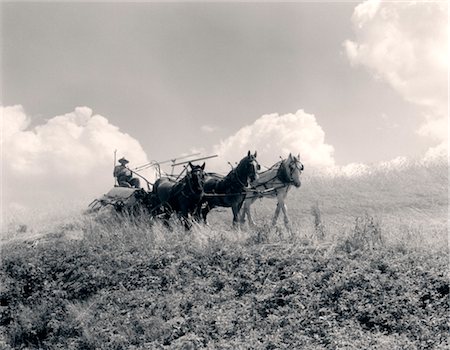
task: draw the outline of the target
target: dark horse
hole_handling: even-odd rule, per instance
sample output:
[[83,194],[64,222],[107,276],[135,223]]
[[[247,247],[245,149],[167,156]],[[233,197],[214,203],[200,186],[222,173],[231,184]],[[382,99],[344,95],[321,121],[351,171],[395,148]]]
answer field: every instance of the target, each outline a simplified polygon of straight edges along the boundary
[[164,213],[165,224],[168,226],[168,220],[173,213],[176,212],[188,231],[192,226],[189,216],[192,215],[198,206],[204,194],[203,187],[205,176],[204,167],[205,169],[205,162],[202,166],[196,165],[192,165],[189,161],[188,165],[190,170],[179,182],[167,177],[163,177],[157,180],[154,184],[152,194],[154,198],[154,213]]
[[260,167],[256,160],[257,152],[253,156],[249,150],[247,156],[242,159],[237,166],[224,177],[217,174],[207,173],[204,185],[204,190],[205,194],[202,200],[202,205],[198,207],[197,218],[202,217],[205,223],[207,223],[207,215],[212,208],[216,207],[231,207],[233,214],[233,226],[238,223],[238,215],[245,197],[245,189],[248,185],[249,181],[255,181],[258,176],[257,171]]

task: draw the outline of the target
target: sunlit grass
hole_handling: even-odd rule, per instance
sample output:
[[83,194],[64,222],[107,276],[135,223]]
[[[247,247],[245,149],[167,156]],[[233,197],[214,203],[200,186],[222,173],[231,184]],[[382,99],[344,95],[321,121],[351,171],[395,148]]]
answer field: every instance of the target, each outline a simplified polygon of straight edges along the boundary
[[301,189],[292,189],[287,201],[293,231],[286,230],[282,220],[274,227],[271,223],[276,201],[268,200],[257,201],[253,209],[257,227],[233,229],[231,210],[225,209],[211,211],[208,226],[195,224],[189,233],[173,218],[170,231],[162,223],[144,215],[139,217],[92,215],[71,216],[37,231],[33,227],[21,232],[12,231],[1,241],[0,344],[5,348],[129,349],[162,348],[251,349],[395,348],[415,349],[448,347],[448,295],[447,178],[442,167],[429,168],[411,168],[357,178],[305,178]]

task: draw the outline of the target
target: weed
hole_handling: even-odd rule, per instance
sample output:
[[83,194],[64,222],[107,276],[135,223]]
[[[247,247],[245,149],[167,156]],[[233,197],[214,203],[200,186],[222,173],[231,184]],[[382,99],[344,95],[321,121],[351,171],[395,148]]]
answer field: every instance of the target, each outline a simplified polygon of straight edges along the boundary
[[[196,227],[189,233],[174,223],[172,232],[146,216],[117,218],[108,221],[83,217],[37,238],[3,241],[0,271],[0,345],[5,348],[86,349],[364,349],[443,349],[449,346],[449,324],[448,241],[446,229],[447,199],[443,197],[441,177],[427,169],[401,170],[394,177],[381,174],[352,180],[341,178],[305,181],[298,196],[292,195],[289,207],[297,233],[287,238],[268,224],[246,232],[230,230],[228,212],[211,213],[211,227]],[[273,213],[273,206],[267,205],[258,213],[269,219]],[[403,178],[408,173],[421,175],[420,179]]]
[[343,241],[341,245],[342,249],[349,253],[353,251],[360,250],[373,249],[375,246],[383,244],[383,240],[380,222],[375,219],[371,216],[366,213],[363,217],[357,217],[355,220],[355,225],[352,231]]
[[322,217],[318,202],[317,202],[312,206],[311,207],[311,213],[313,217],[313,219],[314,231],[316,236],[319,240],[323,240],[325,237],[325,227],[322,220]]

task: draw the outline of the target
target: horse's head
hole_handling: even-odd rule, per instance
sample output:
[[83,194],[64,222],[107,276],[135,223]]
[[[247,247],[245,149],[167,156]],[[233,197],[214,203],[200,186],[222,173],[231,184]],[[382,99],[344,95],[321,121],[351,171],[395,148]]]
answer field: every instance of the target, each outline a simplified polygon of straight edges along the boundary
[[194,192],[202,192],[205,179],[205,174],[204,170],[205,168],[205,164],[204,162],[201,166],[199,165],[193,165],[190,161],[188,164],[190,170],[187,174],[187,181],[189,181],[190,186]]
[[301,185],[300,177],[301,173],[304,169],[303,165],[300,161],[300,155],[296,156],[292,156],[291,152],[288,157],[283,163],[287,176],[288,180],[293,183],[295,187],[300,187]]
[[251,182],[255,181],[258,177],[258,170],[260,170],[260,166],[256,159],[257,153],[257,151],[253,155],[249,150],[247,156],[242,159],[238,165],[236,169],[236,170],[240,176],[245,176],[246,181],[250,180],[250,182]]

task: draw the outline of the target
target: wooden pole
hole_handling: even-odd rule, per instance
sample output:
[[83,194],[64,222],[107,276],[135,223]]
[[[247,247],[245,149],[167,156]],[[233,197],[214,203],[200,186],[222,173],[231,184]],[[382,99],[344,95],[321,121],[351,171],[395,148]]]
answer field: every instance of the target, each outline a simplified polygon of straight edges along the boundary
[[[114,159],[113,170],[115,169],[116,163],[116,159],[117,149],[115,149],[114,152]],[[114,175],[114,186],[116,186],[118,184],[117,181],[116,177]]]

